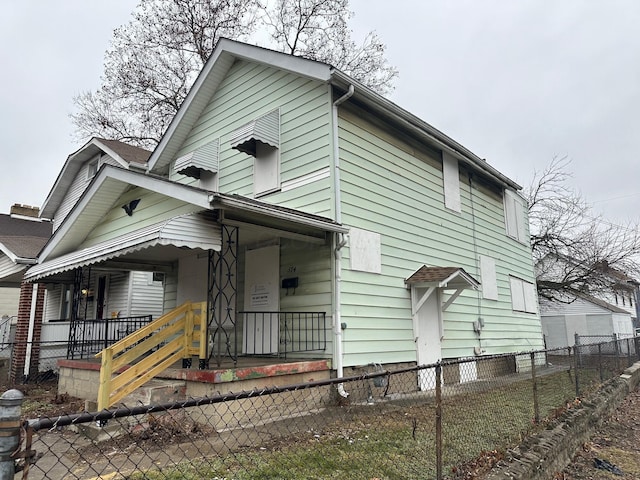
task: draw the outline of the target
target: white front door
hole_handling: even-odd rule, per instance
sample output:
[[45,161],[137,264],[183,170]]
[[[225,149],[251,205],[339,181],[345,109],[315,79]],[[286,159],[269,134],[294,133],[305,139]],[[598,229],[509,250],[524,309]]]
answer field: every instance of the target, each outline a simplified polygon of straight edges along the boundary
[[275,245],[246,251],[245,260],[244,312],[246,312],[243,324],[243,354],[269,354],[278,352],[279,336],[279,320],[278,316],[279,306],[279,245]]
[[[430,289],[413,287],[412,292],[412,304],[414,308],[414,336],[416,344],[418,365],[422,365],[435,363],[441,359],[441,344],[442,330],[441,326],[440,293],[438,289]],[[435,368],[419,370],[418,381],[420,390],[429,390],[435,388]]]

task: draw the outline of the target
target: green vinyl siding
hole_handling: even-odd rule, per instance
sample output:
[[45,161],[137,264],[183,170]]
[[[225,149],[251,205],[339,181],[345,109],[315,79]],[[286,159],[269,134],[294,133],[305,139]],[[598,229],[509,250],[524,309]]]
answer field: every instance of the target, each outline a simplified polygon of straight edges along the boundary
[[[442,341],[442,358],[472,356],[476,346],[488,353],[501,353],[543,347],[538,315],[513,312],[510,299],[509,274],[534,282],[530,247],[506,236],[501,188],[469,174],[461,164],[460,169],[461,213],[444,208],[442,161],[439,153],[404,139],[390,128],[382,128],[367,121],[361,111],[342,108],[340,112],[339,135],[341,174],[342,220],[345,225],[380,233],[381,239],[382,272],[378,274],[350,270],[349,248],[343,249],[342,278],[342,321],[348,324],[344,344],[345,366],[384,361],[392,351],[394,361],[411,361],[416,359],[411,312],[410,292],[403,281],[423,265],[461,267],[480,282],[479,256],[484,255],[495,259],[498,300],[483,300],[480,291],[465,290],[443,314],[444,334]],[[385,332],[386,342],[378,342],[370,336],[372,328]],[[473,330],[473,321],[484,318],[485,326],[479,337]]]
[[[310,244],[296,240],[279,238],[280,254],[279,279],[298,277],[299,286],[294,290],[280,289],[280,310],[284,312],[324,312],[326,321],[326,332],[327,346],[325,352],[319,351],[296,353],[295,358],[331,358],[333,349],[332,336],[332,305],[331,250],[329,245]],[[244,311],[244,276],[246,247],[239,251],[238,262],[237,306],[239,311]],[[238,328],[238,346],[242,346],[242,326]],[[242,237],[242,229],[238,234]]]
[[[253,167],[254,157],[231,148],[230,139],[235,131],[249,122],[276,109],[280,110],[280,182],[286,183],[330,166],[332,152],[330,131],[331,102],[328,85],[266,66],[244,61],[237,61],[231,68],[178,152],[176,158],[186,155],[216,138],[220,139],[218,185],[221,192],[253,197]],[[278,204],[310,213],[327,216],[332,212],[331,182],[327,177],[306,185],[261,196],[260,200]],[[198,180],[171,172],[171,179],[182,182],[196,184]]]
[[[88,247],[99,243],[172,218],[181,215],[201,210],[201,208],[174,198],[140,188],[135,188],[124,194],[115,202],[113,207],[102,220],[91,232],[82,247]],[[135,199],[140,200],[132,216],[128,216],[121,206]]]

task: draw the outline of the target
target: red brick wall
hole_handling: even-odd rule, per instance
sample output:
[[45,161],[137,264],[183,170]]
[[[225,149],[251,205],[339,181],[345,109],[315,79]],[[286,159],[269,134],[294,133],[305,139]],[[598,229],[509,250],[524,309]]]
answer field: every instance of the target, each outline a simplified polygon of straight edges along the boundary
[[[9,374],[9,380],[12,384],[24,382],[24,370],[27,346],[33,291],[33,284],[22,282],[21,287],[19,300],[18,317],[11,366]],[[45,290],[44,285],[39,285],[36,302],[35,321],[33,336],[29,374],[38,373],[38,366],[44,302],[44,294]]]

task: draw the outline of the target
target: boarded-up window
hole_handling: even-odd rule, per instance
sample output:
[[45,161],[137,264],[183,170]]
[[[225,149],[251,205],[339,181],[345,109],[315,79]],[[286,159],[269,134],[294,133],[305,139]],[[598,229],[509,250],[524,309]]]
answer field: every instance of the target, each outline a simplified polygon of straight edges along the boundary
[[380,234],[355,228],[351,228],[349,233],[350,263],[351,269],[361,271],[373,273],[381,273],[381,239]]
[[498,295],[496,271],[495,260],[492,258],[487,256],[481,255],[480,258],[481,284],[483,298],[493,300],[498,300]]
[[444,197],[445,207],[456,212],[461,212],[460,189],[458,164],[458,160],[447,153],[443,151],[443,173]]
[[513,311],[517,311],[529,313],[537,313],[537,298],[534,284],[516,277],[510,276],[510,286]]
[[526,223],[524,200],[517,194],[509,190],[504,190],[504,199],[505,219],[507,235],[521,242],[525,243],[527,242],[526,233]]
[[248,123],[231,134],[231,147],[255,157],[253,170],[254,186],[254,196],[258,196],[275,191],[280,189],[280,110],[276,109]]

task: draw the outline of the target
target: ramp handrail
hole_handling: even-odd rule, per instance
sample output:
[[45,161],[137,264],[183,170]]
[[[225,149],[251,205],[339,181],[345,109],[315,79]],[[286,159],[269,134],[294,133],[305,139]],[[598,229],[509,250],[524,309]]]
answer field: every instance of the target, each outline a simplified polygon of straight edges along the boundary
[[110,407],[165,370],[180,359],[189,359],[194,355],[198,355],[200,360],[206,360],[207,354],[206,348],[207,320],[206,310],[207,302],[187,302],[139,329],[96,354],[96,358],[101,357],[100,381],[98,395],[98,410],[102,410]]

